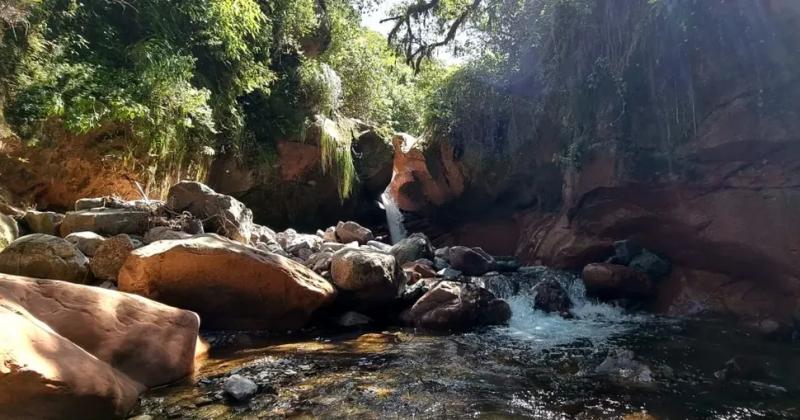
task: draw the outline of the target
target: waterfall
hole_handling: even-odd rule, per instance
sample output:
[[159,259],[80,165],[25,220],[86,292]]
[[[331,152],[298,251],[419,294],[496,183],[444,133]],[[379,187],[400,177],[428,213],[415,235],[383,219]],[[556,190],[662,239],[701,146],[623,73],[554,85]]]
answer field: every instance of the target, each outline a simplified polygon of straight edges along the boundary
[[381,201],[382,206],[386,213],[386,218],[392,243],[394,244],[406,238],[407,234],[406,230],[403,224],[403,216],[399,208],[387,191],[382,194]]

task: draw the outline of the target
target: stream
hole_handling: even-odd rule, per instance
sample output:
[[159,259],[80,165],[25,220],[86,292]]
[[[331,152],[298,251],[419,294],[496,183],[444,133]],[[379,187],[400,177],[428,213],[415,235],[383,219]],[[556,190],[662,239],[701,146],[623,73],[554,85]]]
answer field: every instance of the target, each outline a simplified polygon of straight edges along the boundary
[[[743,332],[724,319],[679,319],[632,312],[587,300],[581,281],[571,275],[535,267],[537,278],[557,278],[566,288],[575,304],[573,320],[533,310],[525,287],[518,281],[483,279],[487,287],[508,300],[514,313],[509,325],[453,335],[431,335],[400,328],[383,331],[342,332],[313,330],[287,336],[208,333],[212,350],[192,379],[146,393],[133,414],[147,414],[155,418],[367,418],[433,418],[642,419],[800,419],[800,346],[795,343],[768,342]],[[221,383],[233,373],[249,377],[259,384],[259,393],[247,403],[229,403],[221,390]],[[628,349],[635,355],[634,373],[625,367],[609,370],[600,369],[609,354]],[[738,356],[743,368],[723,380],[717,377],[727,361]]]

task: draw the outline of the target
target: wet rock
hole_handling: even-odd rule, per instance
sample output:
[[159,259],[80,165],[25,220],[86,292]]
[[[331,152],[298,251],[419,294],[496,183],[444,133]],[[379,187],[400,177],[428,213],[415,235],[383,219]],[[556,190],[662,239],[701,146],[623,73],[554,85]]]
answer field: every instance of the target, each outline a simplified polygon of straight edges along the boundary
[[365,315],[353,311],[349,311],[337,318],[336,323],[339,326],[347,328],[357,327],[370,325],[374,322],[371,318]]
[[65,239],[76,247],[85,255],[88,257],[94,256],[99,245],[107,239],[93,232],[76,232],[66,236]]
[[450,281],[456,281],[460,280],[463,275],[461,271],[453,269],[448,267],[440,270],[436,274],[441,277],[445,280]]
[[387,252],[391,253],[392,246],[383,242],[372,240],[373,241],[368,241],[366,245],[374,248],[378,250],[383,252]]
[[258,392],[258,385],[250,379],[239,375],[233,375],[226,379],[223,385],[223,389],[226,395],[238,402],[246,401],[253,397]]
[[242,245],[214,234],[204,234],[185,240],[156,242],[132,252],[120,271],[118,278],[120,291],[135,293],[173,305],[198,312],[207,328],[248,330],[253,329],[282,330],[299,328],[305,325],[314,311],[334,299],[336,292],[331,284],[309,269],[286,258]]
[[511,315],[511,310],[506,302],[497,298],[490,292],[484,288],[469,284],[442,281],[424,295],[408,310],[402,314],[402,319],[407,323],[418,328],[441,331],[464,331],[479,326],[501,324],[507,322]]
[[60,228],[60,233],[63,238],[71,233],[88,231],[111,236],[121,234],[143,234],[149,229],[150,219],[150,212],[136,209],[123,209],[104,208],[100,209],[85,210],[67,213],[62,222]]
[[151,229],[143,236],[143,244],[148,244],[162,240],[179,240],[191,238],[193,235],[189,233],[172,229],[172,228],[165,226],[159,226]]
[[98,246],[94,255],[90,262],[90,266],[92,273],[97,280],[116,282],[119,271],[130,253],[136,248],[129,235],[121,234],[108,239],[103,242]]
[[62,280],[80,283],[85,283],[90,279],[89,261],[82,253],[69,242],[59,237],[41,234],[32,234],[20,238],[14,241],[0,253],[0,273],[4,273],[38,278]]
[[391,249],[390,252],[397,260],[398,264],[402,265],[406,263],[422,259],[433,259],[434,255],[434,249],[429,239],[423,233],[415,233],[395,244]]
[[0,252],[12,242],[18,238],[19,234],[19,229],[16,220],[13,218],[4,214],[0,214]]
[[654,279],[660,279],[668,275],[671,270],[671,263],[667,260],[647,250],[642,250],[642,252],[631,260],[629,265],[631,268],[647,274]]
[[616,380],[631,384],[650,384],[654,382],[653,374],[651,370],[647,365],[635,360],[635,355],[633,351],[621,349],[615,349],[610,351],[607,357],[600,365],[595,368],[595,373],[608,376]]
[[26,213],[23,219],[27,227],[29,233],[40,233],[58,237],[60,224],[64,218],[63,214],[52,212],[42,212],[31,210]]
[[11,419],[56,419],[60,418],[89,419],[121,418],[133,407],[143,387],[79,347],[43,324],[21,307],[4,303],[0,306],[0,321],[4,327],[0,331],[0,374],[0,418]]
[[493,271],[504,273],[513,272],[517,271],[521,268],[521,264],[515,258],[511,257],[506,257],[502,258],[495,258],[494,264],[491,267]]
[[230,196],[217,193],[206,185],[196,182],[183,181],[170,188],[167,197],[167,206],[177,212],[187,211],[196,217],[204,220],[204,231],[209,232],[215,232],[231,239],[246,244],[250,242],[253,225],[253,216],[251,211],[241,202]]
[[611,263],[615,264],[626,265],[630,264],[634,258],[641,254],[643,248],[632,240],[623,240],[614,242],[614,252],[615,254]]
[[[85,355],[91,354],[93,359],[105,362],[135,381],[148,387],[170,383],[189,375],[193,372],[200,318],[195,313],[170,307],[141,297],[88,286],[78,285],[60,281],[40,280],[22,277],[0,275],[0,307],[18,306],[24,309],[47,329],[81,348]],[[61,347],[50,347],[43,360],[59,364]],[[73,360],[74,364],[66,368],[87,379],[93,378],[89,373],[80,371],[85,362]],[[5,383],[0,379],[0,388]],[[6,341],[0,339],[0,346]]]
[[566,318],[572,318],[571,309],[573,304],[566,291],[558,281],[553,279],[548,279],[542,281],[532,289],[535,294],[534,303],[535,308],[548,313],[556,313]]
[[434,267],[437,271],[442,270],[448,268],[450,268],[450,264],[444,259],[437,256],[437,257],[434,258]]
[[722,369],[713,374],[717,379],[725,381],[732,380],[763,380],[771,378],[765,362],[757,357],[738,355],[727,361]]
[[346,222],[339,222],[335,229],[335,234],[340,243],[358,242],[361,246],[374,239],[372,231],[352,221]]
[[460,271],[469,276],[479,276],[489,272],[492,268],[494,261],[492,257],[487,254],[480,248],[471,248],[459,246],[448,247],[446,258],[452,268]]
[[656,289],[654,283],[648,275],[640,271],[625,266],[605,263],[588,264],[584,269],[582,275],[588,293],[605,299],[634,298],[644,298],[654,296]]
[[360,306],[369,308],[388,303],[398,296],[405,283],[405,278],[393,255],[363,248],[358,249],[346,248],[333,254],[331,269],[331,274],[334,284],[343,291]]

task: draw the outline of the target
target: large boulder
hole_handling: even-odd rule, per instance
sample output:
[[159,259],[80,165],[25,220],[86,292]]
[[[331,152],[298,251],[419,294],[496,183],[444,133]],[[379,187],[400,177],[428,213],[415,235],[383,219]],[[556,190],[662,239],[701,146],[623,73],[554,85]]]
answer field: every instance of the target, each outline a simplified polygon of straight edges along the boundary
[[253,222],[253,216],[251,211],[242,203],[231,196],[217,193],[206,185],[198,182],[183,181],[170,188],[167,198],[167,206],[177,212],[187,211],[196,217],[204,220],[206,231],[218,233],[229,238],[245,244],[249,244]]
[[485,288],[470,284],[442,281],[421,297],[410,309],[403,313],[402,317],[405,322],[418,328],[441,331],[463,331],[479,326],[502,324],[509,320],[511,316],[511,309],[505,301],[497,298]]
[[309,269],[289,259],[242,245],[215,234],[206,234],[183,240],[155,242],[132,252],[119,272],[118,285],[121,291],[136,293],[171,305],[196,311],[202,317],[205,327],[221,329],[257,329],[282,330],[299,328],[305,325],[314,311],[333,300],[336,292],[332,285]]
[[582,276],[588,293],[591,295],[606,299],[629,298],[644,298],[653,296],[656,291],[654,283],[648,275],[642,272],[626,266],[604,263],[594,263],[586,266],[583,270]]
[[414,233],[391,247],[390,252],[397,260],[401,266],[407,263],[423,259],[434,260],[434,249],[428,237],[421,233]]
[[135,403],[139,393],[146,388],[171,383],[193,373],[199,323],[197,314],[163,305],[137,296],[63,282],[4,275],[0,275],[0,318],[4,327],[0,335],[0,418],[58,418],[105,419],[123,417]]
[[28,233],[39,233],[56,236],[59,235],[59,228],[60,224],[64,218],[63,214],[52,212],[42,212],[33,210],[29,210],[25,215],[23,219],[28,228]]
[[19,234],[19,229],[16,220],[13,218],[4,214],[0,214],[0,251],[1,251],[12,242],[18,238]]
[[96,279],[101,280],[116,282],[119,271],[130,253],[135,247],[133,242],[128,235],[122,234],[108,239],[98,246],[95,254],[90,261],[90,266],[92,273]]
[[370,229],[364,227],[357,223],[352,221],[346,222],[339,222],[335,229],[335,235],[339,242],[344,243],[357,242],[362,245],[364,245],[368,242],[374,239],[374,235]]
[[395,259],[392,255],[378,251],[364,248],[344,248],[333,254],[331,266],[331,274],[334,284],[348,297],[352,298],[361,307],[373,307],[387,303],[396,298],[405,284],[405,277]]
[[14,241],[0,253],[0,273],[12,274],[38,278],[62,280],[80,283],[86,283],[90,278],[89,259],[69,242],[59,237],[41,234],[32,234],[20,238]]
[[106,239],[106,238],[93,232],[76,232],[68,235],[63,239],[65,239],[76,247],[85,255],[88,257],[92,257],[96,253],[97,249]]
[[143,234],[148,230],[150,222],[151,213],[148,210],[119,208],[101,208],[99,209],[94,209],[69,212],[65,215],[60,227],[60,235],[64,237],[76,232],[94,232],[103,235],[134,234]]
[[13,419],[105,419],[122,418],[133,407],[143,387],[51,329],[19,306],[2,303],[0,307],[0,320],[4,327],[0,331],[0,418]]
[[448,248],[446,258],[452,268],[460,271],[466,275],[473,276],[479,276],[489,272],[492,268],[495,260],[480,248],[470,248],[462,246],[454,246]]

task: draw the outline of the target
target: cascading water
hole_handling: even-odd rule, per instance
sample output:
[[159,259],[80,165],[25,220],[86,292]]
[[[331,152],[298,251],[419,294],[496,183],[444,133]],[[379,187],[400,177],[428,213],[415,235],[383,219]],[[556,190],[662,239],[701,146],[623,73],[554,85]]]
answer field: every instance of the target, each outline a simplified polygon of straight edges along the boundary
[[406,230],[403,224],[403,216],[399,208],[387,190],[381,196],[381,204],[386,213],[386,218],[392,243],[394,244],[406,238],[407,234]]

